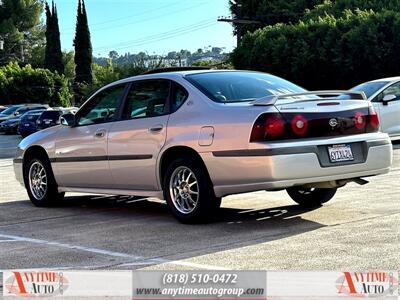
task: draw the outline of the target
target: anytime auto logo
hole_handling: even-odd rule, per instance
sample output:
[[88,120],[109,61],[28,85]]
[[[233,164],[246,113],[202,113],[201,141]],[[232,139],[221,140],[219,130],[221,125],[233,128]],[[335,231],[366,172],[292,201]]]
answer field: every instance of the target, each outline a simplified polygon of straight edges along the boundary
[[15,271],[7,274],[8,276],[4,278],[4,296],[21,296],[28,297],[26,296],[37,297],[63,295],[63,294],[70,284],[62,272],[47,272],[43,271],[37,272],[33,271],[21,272]]
[[346,296],[354,296],[375,297],[391,295],[395,295],[394,294],[398,287],[398,279],[396,278],[394,273],[388,272],[344,272],[342,277],[341,275],[336,282],[336,286],[339,294],[342,294]]

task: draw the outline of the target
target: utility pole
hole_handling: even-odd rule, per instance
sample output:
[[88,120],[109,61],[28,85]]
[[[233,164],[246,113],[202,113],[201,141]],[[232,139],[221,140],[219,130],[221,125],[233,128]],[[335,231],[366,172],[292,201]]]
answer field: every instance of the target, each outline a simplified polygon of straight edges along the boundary
[[228,17],[222,16],[218,18],[218,22],[223,22],[230,23],[235,26],[237,39],[237,45],[238,47],[242,39],[243,33],[243,25],[254,24],[261,24],[261,22],[242,18],[242,13],[241,9],[242,5],[237,3],[235,0],[231,0],[231,2],[234,6],[235,7],[234,12],[231,17]]

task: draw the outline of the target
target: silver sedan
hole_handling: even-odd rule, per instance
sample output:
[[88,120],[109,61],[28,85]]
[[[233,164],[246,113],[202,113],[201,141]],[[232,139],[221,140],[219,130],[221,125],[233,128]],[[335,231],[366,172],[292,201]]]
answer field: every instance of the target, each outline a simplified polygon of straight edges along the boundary
[[[285,80],[268,74],[244,71],[198,71],[163,72],[129,78],[104,87],[88,100],[75,115],[67,114],[61,117],[61,125],[33,134],[20,143],[14,163],[15,175],[26,188],[32,202],[39,207],[53,205],[63,198],[65,192],[76,192],[117,195],[133,195],[165,199],[173,215],[182,222],[197,222],[209,219],[221,205],[221,197],[233,194],[264,190],[272,191],[286,189],[293,200],[306,207],[318,206],[330,200],[339,188],[350,182],[365,184],[364,178],[389,172],[392,161],[392,147],[388,135],[379,131],[379,120],[373,107],[363,93],[333,91],[309,92]],[[349,94],[351,99],[339,100],[341,94]]]

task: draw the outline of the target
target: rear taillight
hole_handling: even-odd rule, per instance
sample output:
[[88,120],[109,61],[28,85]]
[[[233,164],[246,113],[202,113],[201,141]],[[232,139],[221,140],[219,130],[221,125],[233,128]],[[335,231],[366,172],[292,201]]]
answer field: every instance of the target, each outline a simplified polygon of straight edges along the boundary
[[378,115],[377,114],[373,106],[370,106],[369,109],[369,122],[368,122],[370,127],[375,130],[379,129],[380,124]]
[[269,137],[274,138],[278,137],[282,135],[285,129],[285,121],[279,116],[272,116],[267,118],[265,125],[265,137],[267,138]]
[[303,136],[307,133],[308,127],[308,121],[304,116],[300,115],[296,115],[292,120],[291,122],[291,126],[293,133],[294,133],[298,136]]
[[357,135],[359,134],[377,132],[379,128],[379,119],[373,107],[368,108],[363,108],[344,111],[322,112],[304,112],[300,113],[296,112],[272,113],[265,113],[259,116],[252,129],[250,142],[279,141],[297,139],[325,137]]
[[361,112],[356,112],[355,116],[354,117],[354,125],[357,129],[361,130],[365,128],[367,123],[365,114]]
[[265,114],[260,116],[254,125],[251,136],[251,142],[255,142],[279,138],[283,134],[285,130],[285,120],[278,114]]

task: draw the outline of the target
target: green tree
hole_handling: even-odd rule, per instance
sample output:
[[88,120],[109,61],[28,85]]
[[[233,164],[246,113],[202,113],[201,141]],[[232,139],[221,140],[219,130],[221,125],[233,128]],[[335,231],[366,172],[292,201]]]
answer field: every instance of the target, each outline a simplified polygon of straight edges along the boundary
[[42,0],[2,0],[2,4],[0,4],[0,37],[4,42],[4,50],[0,50],[0,65],[4,65],[11,61],[15,60],[24,62],[28,62],[35,52],[35,50],[43,44],[43,28],[40,22],[40,17],[43,11],[43,4]]
[[59,28],[58,19],[57,9],[53,1],[51,9],[48,4],[45,4],[46,18],[46,43],[45,56],[44,67],[52,71],[56,71],[60,74],[64,73],[63,54],[62,54]]
[[314,9],[307,11],[303,19],[304,20],[316,19],[321,16],[330,15],[338,18],[345,15],[348,10],[355,12],[358,10],[373,10],[374,12],[387,11],[400,11],[400,1],[396,0],[336,0],[326,0],[321,4],[317,5]]
[[389,11],[383,10],[379,12],[354,10],[355,11],[346,10],[337,18],[327,15],[295,24],[268,26],[253,33],[246,34],[240,46],[232,53],[232,60],[236,68],[258,70],[275,74],[293,81],[309,89],[316,89],[349,88],[359,83],[377,78],[398,75],[400,70],[400,14],[396,11]]
[[242,34],[249,32],[253,32],[268,25],[274,25],[278,23],[296,23],[305,15],[307,11],[315,6],[324,2],[324,0],[288,0],[284,1],[280,0],[230,0],[230,9],[232,14],[235,18],[260,22],[257,24],[234,25],[234,32],[237,33],[238,26],[242,26]]
[[88,84],[92,83],[93,79],[92,70],[92,48],[86,10],[84,0],[79,0],[78,5],[77,17],[76,32],[74,41],[75,53],[75,84]]

